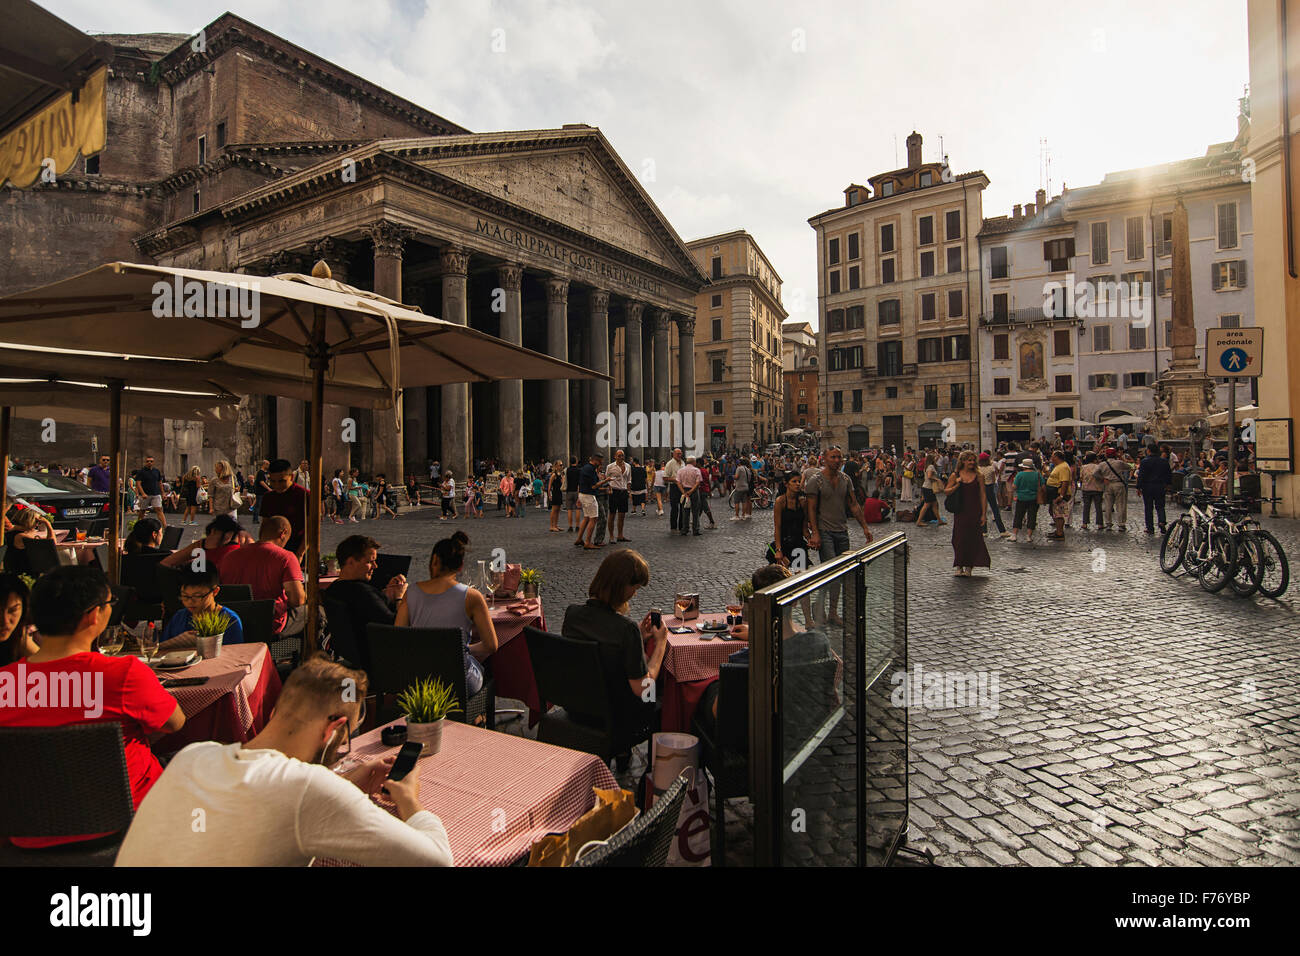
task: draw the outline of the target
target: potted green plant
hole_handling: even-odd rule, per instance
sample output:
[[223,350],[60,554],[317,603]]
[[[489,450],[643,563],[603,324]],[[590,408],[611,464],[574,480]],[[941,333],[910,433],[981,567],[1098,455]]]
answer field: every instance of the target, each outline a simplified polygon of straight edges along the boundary
[[407,740],[424,743],[423,755],[439,753],[445,719],[450,714],[462,712],[460,704],[451,686],[438,678],[429,677],[417,680],[396,697],[397,706],[407,719]]
[[752,581],[748,579],[745,579],[735,585],[734,594],[738,603],[744,604],[753,596],[754,592]]
[[523,597],[536,599],[540,597],[540,585],[544,578],[543,572],[537,569],[523,569],[520,574],[520,581]]
[[202,658],[207,659],[217,657],[221,651],[224,634],[234,620],[232,616],[222,609],[203,611],[191,616],[191,628],[195,633],[197,650]]

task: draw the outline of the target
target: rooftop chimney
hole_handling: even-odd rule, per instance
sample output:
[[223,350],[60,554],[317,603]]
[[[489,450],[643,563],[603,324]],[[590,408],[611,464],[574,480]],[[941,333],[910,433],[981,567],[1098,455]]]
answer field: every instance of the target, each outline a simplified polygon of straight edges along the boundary
[[1036,192],[1036,202],[1039,209],[1041,210],[1045,208],[1047,199],[1046,191],[1040,188]]
[[1022,217],[1022,204],[1015,204],[1013,207],[1013,218],[1018,219]]
[[1025,205],[1025,214],[1026,218],[1032,218],[1035,213],[1035,205],[1031,203]]
[[908,169],[917,169],[922,163],[921,154],[922,144],[922,136],[914,130],[906,139],[906,145],[908,156]]

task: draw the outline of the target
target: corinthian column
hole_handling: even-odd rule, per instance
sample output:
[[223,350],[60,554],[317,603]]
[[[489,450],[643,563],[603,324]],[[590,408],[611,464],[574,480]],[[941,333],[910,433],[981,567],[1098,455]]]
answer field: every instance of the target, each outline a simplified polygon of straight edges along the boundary
[[[608,312],[609,294],[607,290],[593,289],[590,294],[590,367],[593,371],[609,374],[609,329]],[[598,434],[600,421],[610,413],[610,382],[605,380],[594,380],[590,383],[591,395],[590,419]],[[608,455],[610,449],[606,446],[601,449]]]
[[[545,382],[546,404],[545,408],[546,452],[550,459],[561,458],[567,467],[569,460],[570,428],[569,423],[569,380],[557,379]],[[568,325],[567,316],[569,280],[553,276],[546,281],[547,307],[547,342],[548,354],[554,358],[568,362]]]
[[[518,468],[523,464],[522,423],[523,408],[522,393],[522,380],[515,379],[499,382],[499,437],[500,457],[507,467]],[[507,263],[499,268],[499,282],[505,294],[505,311],[501,314],[500,337],[516,345],[522,345],[521,288],[523,269],[519,263]]]
[[[670,360],[670,335],[671,315],[665,310],[656,310],[654,314],[653,350],[654,354],[654,385],[653,412],[670,412],[671,377]],[[660,434],[661,443],[657,449],[657,457],[666,458],[670,456],[673,438],[671,434]]]
[[[644,304],[637,302],[628,302],[626,309],[625,331],[624,370],[626,403],[628,414],[644,412],[643,383],[642,332]],[[628,449],[628,456],[641,457],[645,448],[635,449]]]
[[[685,430],[688,416],[693,416],[696,410],[695,399],[695,367],[694,344],[695,319],[693,315],[682,315],[678,318],[679,350],[678,358],[679,372],[679,404]],[[692,437],[699,441],[700,437],[694,432],[695,426],[693,420],[690,426]]]
[[[410,230],[382,219],[365,228],[374,248],[374,292],[400,303],[402,295],[402,260],[404,243],[410,234]],[[401,426],[403,412],[401,398],[399,393],[397,408],[375,412],[372,450],[375,473],[384,473],[390,481],[400,484],[404,482],[404,469]]]
[[[442,449],[441,462],[443,473],[451,469],[459,485],[470,472],[469,406],[467,382],[442,386]],[[442,276],[442,319],[462,325],[468,324],[467,277],[469,253],[457,246],[449,246],[441,252],[440,261]]]

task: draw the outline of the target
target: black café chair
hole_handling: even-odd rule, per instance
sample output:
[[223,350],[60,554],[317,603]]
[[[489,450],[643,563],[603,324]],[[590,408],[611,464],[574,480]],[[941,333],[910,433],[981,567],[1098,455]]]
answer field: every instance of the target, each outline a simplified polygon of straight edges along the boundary
[[[244,643],[265,643],[270,645],[274,642],[273,623],[275,602],[270,600],[252,601],[247,602],[225,600],[224,592],[219,599],[219,603],[230,610],[240,618]],[[292,640],[296,643],[300,640],[295,636]]]
[[149,604],[163,604],[163,595],[158,584],[158,566],[167,553],[153,553],[151,554],[123,554],[120,563],[120,582],[123,586],[131,588],[139,601]]
[[349,666],[365,671],[369,674],[369,656],[368,635],[355,635],[347,605],[337,601],[331,601],[326,594],[321,598],[321,607],[324,609],[330,636],[330,648],[334,654]]
[[134,812],[120,723],[106,722],[35,728],[0,728],[0,766],[22,771],[0,773],[0,834],[47,837],[110,832],[111,836],[61,847],[23,850],[0,838],[0,866],[112,866]]
[[725,799],[749,796],[748,758],[749,752],[748,699],[748,665],[725,662],[720,666],[716,724],[694,719],[691,732],[700,738],[702,762],[710,777],[715,801],[714,811],[717,833],[712,844],[712,866],[725,866]]
[[45,538],[43,539],[27,539],[24,544],[24,549],[27,553],[28,563],[34,577],[38,577],[63,564],[56,543],[53,539]]
[[170,552],[175,551],[180,545],[184,532],[184,528],[180,525],[169,525],[164,529],[160,547],[162,550]]
[[224,605],[233,602],[249,602],[253,601],[251,586],[244,584],[223,584],[219,585],[221,589],[218,600]]
[[[658,723],[658,710],[651,708],[617,707],[612,692],[620,691],[630,698],[626,682],[620,675],[607,675],[596,642],[570,639],[528,626],[524,630],[539,697],[546,711],[541,718],[538,735],[540,741],[596,755],[607,761],[618,756],[620,768],[633,747],[648,739]],[[551,705],[563,710],[550,710]],[[621,688],[614,683],[622,680]]]
[[[416,628],[391,626],[372,623],[367,626],[366,642],[368,646],[370,690],[381,700],[385,694],[399,694],[416,680],[432,676],[450,684],[464,712],[451,717],[459,722],[474,724],[481,715],[488,729],[495,730],[495,684],[490,674],[485,674],[483,688],[472,698],[468,698],[462,632],[457,628]],[[395,704],[380,710],[389,720],[396,716]]]
[[681,807],[687,794],[688,778],[683,774],[654,803],[650,809],[640,815],[606,842],[596,844],[576,858],[572,865],[576,867],[664,867],[675,835]]
[[406,555],[394,555],[379,553],[376,558],[376,568],[371,577],[371,582],[376,588],[383,590],[392,578],[399,574],[404,575],[408,574],[412,558]]

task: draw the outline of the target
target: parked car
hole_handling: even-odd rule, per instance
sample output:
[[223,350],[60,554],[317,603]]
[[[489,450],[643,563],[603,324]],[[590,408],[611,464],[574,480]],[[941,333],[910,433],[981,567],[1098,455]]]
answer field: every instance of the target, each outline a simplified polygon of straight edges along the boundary
[[6,499],[11,513],[25,507],[35,507],[46,513],[54,528],[86,528],[92,536],[105,534],[110,518],[110,499],[108,494],[95,491],[75,479],[62,476],[10,470],[6,484]]

